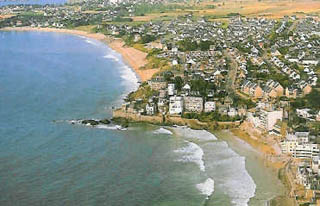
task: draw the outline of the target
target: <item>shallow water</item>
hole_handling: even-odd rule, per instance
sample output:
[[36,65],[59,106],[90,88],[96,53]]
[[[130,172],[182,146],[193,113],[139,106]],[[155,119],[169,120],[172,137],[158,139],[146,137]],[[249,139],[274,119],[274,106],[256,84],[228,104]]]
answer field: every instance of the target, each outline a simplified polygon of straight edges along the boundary
[[216,134],[219,138],[227,142],[230,148],[231,148],[236,152],[242,156],[246,158],[246,169],[254,181],[257,187],[256,186],[255,196],[250,200],[249,205],[255,206],[266,205],[266,200],[270,200],[277,196],[285,195],[285,187],[278,178],[278,174],[276,170],[265,165],[265,162],[261,154],[244,141],[234,136],[230,132],[222,131]]

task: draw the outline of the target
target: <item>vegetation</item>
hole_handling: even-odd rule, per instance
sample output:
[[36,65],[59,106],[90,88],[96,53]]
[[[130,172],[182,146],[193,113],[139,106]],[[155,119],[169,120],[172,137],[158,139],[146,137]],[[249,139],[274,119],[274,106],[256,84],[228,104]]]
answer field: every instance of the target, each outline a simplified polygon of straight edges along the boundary
[[196,41],[193,41],[189,38],[185,38],[187,39],[182,40],[177,43],[179,47],[179,50],[184,51],[191,51],[200,50],[205,51],[209,50],[211,44],[212,46],[214,43],[210,41],[200,41],[199,45]]
[[133,92],[130,93],[127,98],[128,98],[129,101],[133,101],[140,100],[144,103],[147,103],[149,99],[150,98],[158,94],[158,92],[153,90],[145,83],[141,85],[137,91]]
[[203,122],[218,121],[224,121],[222,122],[229,121],[237,121],[241,120],[241,117],[237,115],[238,116],[232,117],[231,117],[227,115],[222,115],[217,112],[204,113],[204,112],[202,113],[185,113],[181,116],[184,118],[189,119],[198,119],[198,120]]
[[161,13],[178,10],[178,9],[182,10],[186,9],[190,9],[194,8],[186,5],[176,4],[155,4],[153,5],[146,3],[143,4],[138,4],[134,6],[135,15],[140,16],[144,16],[145,14],[154,13]]
[[320,108],[320,93],[317,89],[313,89],[311,92],[304,97],[298,98],[294,100],[291,104],[291,105],[293,109],[302,108],[310,108],[315,110],[319,110]]

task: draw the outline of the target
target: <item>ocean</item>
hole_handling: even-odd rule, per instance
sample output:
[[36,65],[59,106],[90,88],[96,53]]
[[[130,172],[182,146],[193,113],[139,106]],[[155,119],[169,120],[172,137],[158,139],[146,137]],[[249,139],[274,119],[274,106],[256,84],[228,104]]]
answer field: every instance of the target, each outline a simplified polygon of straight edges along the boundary
[[283,192],[282,186],[270,171],[266,169],[251,147],[242,142],[231,140],[225,132],[214,135],[205,131],[197,131],[182,127],[175,128],[154,126],[147,124],[134,124],[126,131],[117,130],[114,126],[95,128],[70,124],[70,120],[79,119],[94,119],[111,118],[112,107],[120,106],[126,94],[138,88],[138,80],[135,74],[123,61],[121,56],[99,41],[68,34],[40,32],[10,32],[0,32],[0,200],[0,205],[76,205],[139,206],[222,205],[226,206],[265,205],[268,200]]

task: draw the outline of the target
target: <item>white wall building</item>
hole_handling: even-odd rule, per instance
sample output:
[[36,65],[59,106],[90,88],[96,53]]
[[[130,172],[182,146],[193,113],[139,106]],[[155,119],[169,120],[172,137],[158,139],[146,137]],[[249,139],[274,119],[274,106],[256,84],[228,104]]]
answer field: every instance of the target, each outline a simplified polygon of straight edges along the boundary
[[146,106],[146,111],[147,115],[154,115],[155,113],[155,109],[156,109],[154,104],[152,103],[148,103]]
[[215,111],[216,107],[215,102],[213,101],[208,101],[204,103],[206,104],[205,105],[204,108],[205,112],[210,112]]
[[184,98],[184,102],[185,110],[189,112],[202,112],[203,110],[203,98],[201,97],[187,96],[185,97]]
[[231,107],[231,109],[230,107],[227,114],[229,115],[227,116],[234,117],[238,114],[236,109]]
[[175,84],[168,84],[168,95],[171,96],[175,95]]
[[283,110],[273,111],[270,112],[265,110],[261,110],[258,119],[259,117],[259,126],[264,129],[268,131],[272,130],[274,126],[278,120],[282,121],[283,114]]
[[171,98],[170,96],[169,105],[169,113],[172,114],[181,114],[183,111],[183,98],[179,96],[172,96]]
[[300,136],[296,136],[300,134],[296,133],[296,135],[292,135],[287,135],[286,140],[280,143],[282,152],[286,154],[289,154],[296,158],[311,158],[309,159],[319,156],[320,151],[318,145],[316,144],[309,143],[308,140],[306,140],[305,136],[299,137]]

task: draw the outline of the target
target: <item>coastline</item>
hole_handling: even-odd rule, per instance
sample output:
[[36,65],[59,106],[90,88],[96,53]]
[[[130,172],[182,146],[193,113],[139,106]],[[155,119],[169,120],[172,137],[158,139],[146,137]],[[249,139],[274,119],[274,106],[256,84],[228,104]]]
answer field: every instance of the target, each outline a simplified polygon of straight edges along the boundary
[[[219,133],[223,132],[228,138],[220,138],[223,139],[232,139],[232,141],[237,141],[237,139],[242,141],[249,145],[255,152],[259,154],[260,162],[263,162],[263,167],[279,181],[284,186],[284,190],[282,194],[278,194],[273,198],[269,200],[267,204],[273,206],[277,206],[284,205],[291,206],[295,205],[292,198],[288,196],[290,192],[291,185],[286,184],[286,179],[288,175],[284,169],[287,163],[274,147],[274,145],[267,144],[261,141],[256,139],[245,131],[244,132],[238,124],[238,128],[230,128],[226,129],[222,126],[215,129],[210,127],[210,125],[205,124],[198,121],[186,121],[188,122],[181,121],[181,118],[165,118],[165,120],[160,116],[155,116],[137,115],[129,113],[125,113],[118,110],[113,110],[113,117],[121,119],[125,119],[130,122],[145,123],[161,126],[179,125],[183,126],[183,125],[187,126],[192,129],[199,130],[203,129],[208,131],[213,134]],[[238,151],[243,152],[239,146]]]
[[146,81],[152,78],[152,77],[159,69],[155,69],[141,70],[140,68],[146,65],[148,61],[147,62],[146,56],[147,58],[147,53],[141,51],[131,47],[127,47],[122,39],[116,39],[112,37],[105,35],[101,33],[90,33],[85,31],[68,29],[48,28],[23,27],[22,27],[8,27],[4,28],[1,28],[0,31],[16,31],[21,32],[25,31],[48,32],[52,32],[69,34],[81,36],[97,40],[104,43],[113,50],[120,54],[125,62],[132,68],[142,82]]
[[[124,42],[120,39],[115,39],[100,33],[91,33],[83,31],[77,30],[60,29],[50,28],[43,28],[21,27],[16,28],[5,28],[0,30],[7,31],[30,31],[51,32],[64,33],[82,36],[100,41],[108,45],[112,49],[117,52],[121,54],[125,62],[129,64],[129,65],[139,77],[141,81],[146,81],[151,78],[154,73],[158,71],[157,69],[153,70],[141,70],[140,67],[144,66],[147,62],[146,58],[147,54],[139,50],[129,47],[124,47]],[[268,153],[273,153],[270,151],[264,153],[260,147],[263,147],[263,144],[254,145],[250,141],[254,139],[247,134],[245,135],[238,134],[233,131],[235,130],[230,130],[236,137],[243,140],[259,151],[262,155],[264,160],[272,167],[278,169],[283,165],[272,164],[269,158]],[[272,200],[271,205],[279,205],[279,203],[274,203],[273,201],[278,202],[277,197]],[[248,138],[245,136],[247,135],[250,137]],[[212,132],[209,128],[208,131]],[[153,121],[149,123],[154,123]],[[201,127],[204,125],[200,125]]]

